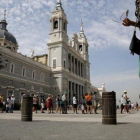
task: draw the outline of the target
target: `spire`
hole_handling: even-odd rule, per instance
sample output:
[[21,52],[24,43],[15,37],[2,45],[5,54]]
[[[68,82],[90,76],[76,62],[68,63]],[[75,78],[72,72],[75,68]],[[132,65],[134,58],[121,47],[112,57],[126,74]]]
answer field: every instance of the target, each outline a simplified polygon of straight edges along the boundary
[[0,29],[6,30],[7,32],[6,26],[7,28],[6,15],[6,10],[4,10],[4,12],[3,16],[4,16],[0,23]]
[[57,0],[57,3],[56,10],[63,10],[61,0]]
[[81,19],[81,25],[80,34],[84,35],[83,23]]
[[83,23],[81,19],[81,28],[80,32],[84,32],[83,29]]
[[6,8],[4,11],[4,15],[3,13],[4,17],[3,20],[7,21],[6,20]]

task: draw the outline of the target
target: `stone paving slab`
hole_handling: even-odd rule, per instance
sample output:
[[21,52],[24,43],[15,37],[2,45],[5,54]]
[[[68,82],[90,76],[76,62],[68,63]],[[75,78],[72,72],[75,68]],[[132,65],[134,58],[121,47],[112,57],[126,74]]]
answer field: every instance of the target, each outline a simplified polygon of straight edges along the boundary
[[101,113],[96,115],[94,114],[91,115],[89,114],[84,115],[80,114],[72,114],[72,112],[69,112],[71,113],[66,115],[58,114],[42,114],[38,113],[33,115],[34,121],[32,122],[21,122],[20,119],[21,116],[19,111],[12,114],[0,113],[0,140],[134,140],[132,139],[139,140],[140,138],[140,112],[135,111],[130,114],[119,114],[119,112],[117,116],[118,124],[116,125],[102,125],[102,115]]

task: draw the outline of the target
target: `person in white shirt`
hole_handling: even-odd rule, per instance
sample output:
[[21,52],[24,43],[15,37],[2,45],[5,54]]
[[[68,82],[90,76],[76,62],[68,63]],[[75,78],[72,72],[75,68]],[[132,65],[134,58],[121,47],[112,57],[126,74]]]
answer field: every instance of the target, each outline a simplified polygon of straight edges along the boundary
[[127,113],[127,91],[124,91],[123,98],[123,100],[124,112]]
[[67,104],[68,106],[67,98],[67,94],[65,93],[62,97],[62,103],[63,105],[62,110],[62,114],[68,114],[67,111]]
[[12,93],[11,102],[11,107],[10,111],[12,112],[9,113],[13,113],[14,108],[14,104],[15,98],[13,94]]
[[77,96],[78,95],[74,94],[73,99],[73,110],[75,114],[78,114],[77,109]]
[[11,98],[10,95],[7,99],[7,107],[8,109],[7,114],[8,112],[11,113]]

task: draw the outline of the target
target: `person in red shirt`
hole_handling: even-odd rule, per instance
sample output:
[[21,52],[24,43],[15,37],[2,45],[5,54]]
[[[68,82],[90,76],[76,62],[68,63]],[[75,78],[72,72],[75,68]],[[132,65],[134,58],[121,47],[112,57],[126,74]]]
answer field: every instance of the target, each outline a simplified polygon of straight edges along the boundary
[[93,114],[92,103],[92,96],[90,92],[89,91],[87,97],[86,95],[87,107],[87,112],[89,115],[89,108],[91,112],[91,114]]

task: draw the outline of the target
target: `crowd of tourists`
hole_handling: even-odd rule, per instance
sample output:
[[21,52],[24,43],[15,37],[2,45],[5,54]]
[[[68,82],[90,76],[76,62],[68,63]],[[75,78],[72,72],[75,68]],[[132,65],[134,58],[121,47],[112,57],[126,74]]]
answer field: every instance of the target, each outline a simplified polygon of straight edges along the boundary
[[133,104],[127,96],[127,91],[124,91],[124,93],[121,98],[121,104],[120,109],[121,107],[121,113],[130,113],[130,111],[135,109],[136,110],[138,111],[138,107],[139,107],[138,103],[136,101],[136,104]]
[[[78,111],[76,110],[80,109],[82,114],[88,113],[89,114],[93,114],[93,110],[92,106],[94,106],[94,113],[97,114],[97,102],[98,104],[97,99],[98,101],[97,95],[95,92],[93,96],[90,92],[89,92],[84,95],[82,95],[80,101],[78,101],[77,96],[76,94],[73,95],[72,104],[73,105],[69,104],[68,103],[67,94],[63,94],[62,96],[58,95],[55,97],[55,101],[54,102],[53,98],[54,100],[53,95],[49,94],[46,100],[43,98],[41,98],[41,113],[45,113],[44,110],[46,108],[47,108],[47,112],[48,114],[53,113],[54,113],[54,107],[56,107],[56,109],[55,113],[64,114],[68,114],[68,110],[71,109],[73,110],[73,113],[78,114]],[[38,103],[39,101],[38,96],[34,95],[33,100],[33,113],[37,113],[39,103]],[[92,105],[92,101],[94,100],[94,105]]]
[[[44,109],[45,111],[47,108],[47,112],[45,112],[49,114],[51,113],[68,114],[68,110],[73,110],[74,115],[79,113],[78,111],[79,109],[82,114],[93,114],[93,108],[95,114],[99,114],[97,112],[97,108],[99,108],[99,99],[96,92],[93,94],[90,92],[89,92],[84,95],[83,93],[79,100],[76,94],[74,94],[70,105],[70,101],[67,100],[67,95],[68,94],[58,95],[55,97],[52,96],[54,95],[49,94],[45,100],[44,96],[39,99],[38,95],[34,95],[33,98],[33,113],[38,113],[39,105],[41,109],[41,113],[45,113]],[[3,99],[3,94],[1,94],[0,97],[0,109],[2,112],[3,113],[5,109],[6,114],[7,113],[13,113],[14,108],[14,104],[15,98],[13,94],[10,96],[9,94],[6,100]],[[127,96],[127,91],[124,91],[124,93],[121,98],[121,104],[120,109],[121,107],[121,113],[130,113],[130,111],[135,109],[136,110],[138,111],[138,105],[137,101],[134,105]],[[21,106],[22,104],[23,98],[25,94],[24,93],[21,97]],[[56,108],[55,110],[54,112],[54,108]],[[21,107],[22,109],[22,106]]]
[[6,100],[4,100],[3,95],[2,93],[0,96],[0,109],[2,112],[3,113],[5,107],[5,112],[8,113],[13,113],[14,108],[14,104],[15,98],[13,94],[12,95],[11,97],[9,94]]

